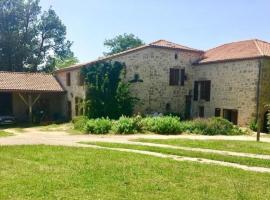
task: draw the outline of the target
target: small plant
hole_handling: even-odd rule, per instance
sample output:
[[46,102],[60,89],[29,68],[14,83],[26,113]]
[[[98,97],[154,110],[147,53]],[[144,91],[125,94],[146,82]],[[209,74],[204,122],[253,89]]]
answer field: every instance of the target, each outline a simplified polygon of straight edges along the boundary
[[256,120],[255,119],[253,120],[249,123],[249,127],[251,130],[256,132],[258,127],[257,124]]
[[111,131],[112,124],[111,120],[107,118],[101,118],[97,119],[92,119],[88,120],[86,126],[85,130],[87,133],[98,134],[104,134],[109,133],[110,129]]
[[181,133],[182,130],[181,129],[180,118],[171,116],[166,116],[162,117],[148,117],[143,119],[142,122],[143,126],[146,131],[148,131],[161,134],[176,134]]
[[131,118],[122,116],[118,119],[120,120],[114,121],[113,126],[113,130],[115,133],[122,134],[133,134],[140,131],[141,129],[141,118],[140,116]]
[[88,121],[88,118],[84,116],[77,116],[79,117],[75,117],[72,121],[72,122],[74,125],[74,129],[77,130],[85,132],[86,128],[86,125]]

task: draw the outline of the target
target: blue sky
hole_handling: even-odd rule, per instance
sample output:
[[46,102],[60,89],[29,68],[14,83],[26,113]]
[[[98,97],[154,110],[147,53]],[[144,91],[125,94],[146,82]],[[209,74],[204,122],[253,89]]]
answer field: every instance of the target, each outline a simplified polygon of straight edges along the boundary
[[128,33],[133,33],[147,43],[160,39],[165,39],[177,43],[204,50],[211,48],[224,43],[241,40],[257,38],[263,40],[270,41],[270,0],[228,0],[224,1],[216,0],[114,0],[41,0],[41,5],[43,9],[47,9],[52,6],[67,27],[67,35],[68,39],[74,42],[72,49],[81,62],[89,61],[101,56],[105,50],[103,43],[106,38],[111,38],[119,34]]

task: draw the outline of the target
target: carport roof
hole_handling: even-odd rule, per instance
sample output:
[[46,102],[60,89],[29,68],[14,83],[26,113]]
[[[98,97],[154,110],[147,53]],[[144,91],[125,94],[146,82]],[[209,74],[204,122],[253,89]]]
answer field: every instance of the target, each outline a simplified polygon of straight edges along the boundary
[[50,74],[41,73],[37,73],[15,72],[6,72],[0,71],[0,91],[9,92],[64,92],[64,90],[60,84],[54,76]]

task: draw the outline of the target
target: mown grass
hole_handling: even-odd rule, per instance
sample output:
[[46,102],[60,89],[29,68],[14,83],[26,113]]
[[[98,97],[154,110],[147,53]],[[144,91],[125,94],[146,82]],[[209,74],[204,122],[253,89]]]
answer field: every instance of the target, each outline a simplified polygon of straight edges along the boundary
[[13,134],[9,132],[2,130],[0,130],[0,137],[3,137],[12,136]]
[[270,166],[270,160],[266,160],[254,158],[243,157],[235,156],[223,155],[212,153],[201,152],[191,151],[186,150],[174,149],[159,147],[147,146],[139,145],[127,144],[117,143],[97,142],[87,142],[83,144],[91,144],[100,146],[104,147],[119,148],[132,149],[148,151],[174,155],[197,158],[202,158],[220,161],[235,163],[244,165],[261,167],[265,167],[269,168]]
[[202,140],[182,139],[138,139],[133,141],[141,142],[145,142],[161,144],[165,144],[179,146],[185,147],[200,148],[210,149],[221,150],[239,152],[249,153],[262,154],[270,155],[270,143],[265,142],[247,141],[243,141],[221,140]]
[[200,164],[188,162],[181,162],[139,154],[106,150],[100,150],[88,148],[83,148],[48,146],[11,146],[13,147],[2,146],[0,149],[0,186],[1,190],[0,195],[0,199],[10,200],[25,199],[106,199],[110,200],[129,199],[147,200],[151,199],[160,200],[172,200],[176,199],[187,200],[198,200],[205,199],[210,200],[223,199],[250,199],[254,200],[259,199],[270,199],[270,174],[249,172],[233,168]]

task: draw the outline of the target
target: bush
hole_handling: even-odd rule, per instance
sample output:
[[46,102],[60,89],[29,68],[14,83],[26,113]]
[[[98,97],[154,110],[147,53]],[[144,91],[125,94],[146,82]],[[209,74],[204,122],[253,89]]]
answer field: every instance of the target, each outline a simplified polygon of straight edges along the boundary
[[141,117],[139,116],[131,118],[122,116],[118,119],[120,120],[114,121],[113,126],[113,128],[112,128],[115,133],[122,134],[133,134],[137,132],[141,131]]
[[92,119],[88,120],[86,126],[85,130],[87,133],[98,134],[104,134],[109,133],[110,129],[111,131],[112,124],[111,120],[107,118],[100,118],[96,119]]
[[207,135],[236,135],[243,134],[243,131],[236,126],[235,127],[232,123],[225,119],[218,117],[219,118],[213,117],[215,118],[201,119],[196,119],[190,122],[190,124],[188,127],[188,128],[191,133]]
[[249,124],[249,128],[253,131],[257,131],[257,124],[256,120],[252,120]]
[[162,117],[147,117],[143,119],[142,118],[142,123],[144,130],[156,133],[163,134],[174,134],[181,133],[182,131],[181,129],[180,118],[171,116],[166,116]]
[[77,116],[79,117],[75,117],[72,121],[72,122],[74,125],[74,129],[77,130],[85,132],[86,128],[86,123],[87,125],[88,118],[84,116]]

